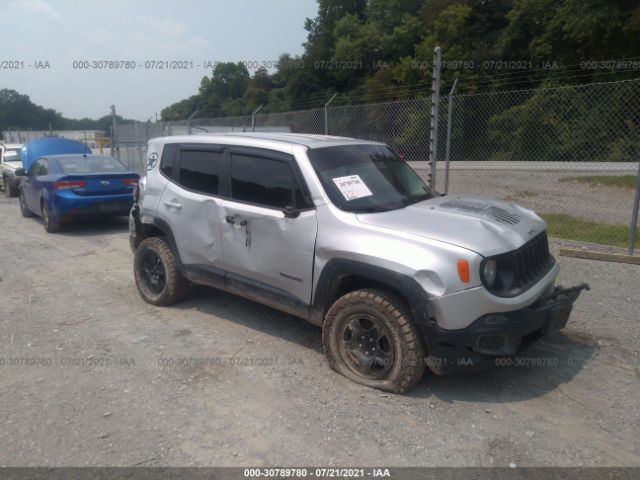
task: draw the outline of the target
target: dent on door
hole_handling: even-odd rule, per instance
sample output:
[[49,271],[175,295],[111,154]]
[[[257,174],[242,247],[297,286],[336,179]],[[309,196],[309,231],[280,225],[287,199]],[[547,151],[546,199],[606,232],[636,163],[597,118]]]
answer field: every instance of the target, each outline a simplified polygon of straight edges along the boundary
[[[260,212],[227,212],[227,215],[233,215],[234,222],[224,229],[225,261],[230,263],[229,267],[254,279],[290,292],[301,300],[309,302],[311,293],[310,284],[317,225],[314,211],[301,212],[297,218],[285,218],[280,211],[264,210]],[[242,225],[243,220],[247,225]]]
[[[199,264],[208,265],[217,263],[222,258],[222,246],[219,241],[219,225],[217,221],[219,207],[214,200],[209,199],[190,202],[184,199],[180,199],[181,209],[173,208],[173,215],[180,217],[179,221],[174,223],[188,235],[177,232],[176,238],[184,243],[183,248],[179,248],[183,256],[182,261],[186,264]],[[169,209],[173,207],[165,207]]]

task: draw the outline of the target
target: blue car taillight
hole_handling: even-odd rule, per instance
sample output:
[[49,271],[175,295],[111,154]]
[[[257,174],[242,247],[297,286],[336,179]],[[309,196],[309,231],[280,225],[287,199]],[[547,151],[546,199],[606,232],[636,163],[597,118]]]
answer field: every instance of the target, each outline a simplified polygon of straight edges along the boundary
[[53,188],[56,190],[61,190],[78,189],[86,187],[86,181],[82,180],[61,180],[53,183]]

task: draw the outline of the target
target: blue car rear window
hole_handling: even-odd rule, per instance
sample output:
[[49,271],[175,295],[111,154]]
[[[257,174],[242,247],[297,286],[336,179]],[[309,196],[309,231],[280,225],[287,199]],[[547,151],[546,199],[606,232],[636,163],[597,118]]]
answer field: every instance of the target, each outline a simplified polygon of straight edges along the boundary
[[119,162],[114,158],[110,157],[92,156],[77,156],[79,157],[58,158],[57,160],[64,174],[109,173],[122,173],[128,170]]

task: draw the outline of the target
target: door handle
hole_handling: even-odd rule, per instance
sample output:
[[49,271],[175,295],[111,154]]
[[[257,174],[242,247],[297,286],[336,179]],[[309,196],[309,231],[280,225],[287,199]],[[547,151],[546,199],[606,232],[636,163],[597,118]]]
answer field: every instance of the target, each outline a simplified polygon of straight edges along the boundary
[[[225,217],[225,221],[230,224],[236,225],[235,217],[230,215],[228,215]],[[246,220],[240,220],[240,224],[236,224],[241,227],[246,227],[248,223]]]
[[247,220],[240,219],[240,223],[236,223],[235,217],[228,214],[225,218],[226,222],[233,225],[236,228],[245,228],[245,247],[249,247],[251,243],[251,236],[250,232],[248,228],[248,224]]
[[170,201],[163,201],[164,205],[170,208],[181,209],[182,207],[182,205],[176,202]]

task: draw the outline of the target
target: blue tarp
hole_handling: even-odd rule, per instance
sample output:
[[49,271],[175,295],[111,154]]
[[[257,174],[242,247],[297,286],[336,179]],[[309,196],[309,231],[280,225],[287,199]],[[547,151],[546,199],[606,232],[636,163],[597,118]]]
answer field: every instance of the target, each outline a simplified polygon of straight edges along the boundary
[[20,154],[22,161],[24,170],[27,171],[36,160],[44,156],[63,154],[91,154],[92,150],[84,144],[76,141],[58,137],[44,137],[27,142],[22,148]]

